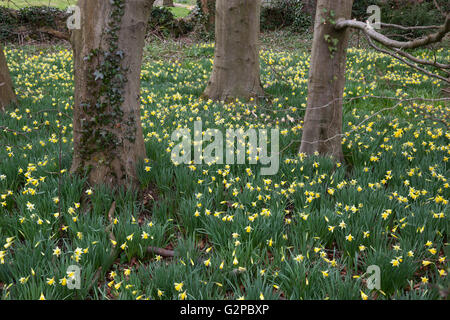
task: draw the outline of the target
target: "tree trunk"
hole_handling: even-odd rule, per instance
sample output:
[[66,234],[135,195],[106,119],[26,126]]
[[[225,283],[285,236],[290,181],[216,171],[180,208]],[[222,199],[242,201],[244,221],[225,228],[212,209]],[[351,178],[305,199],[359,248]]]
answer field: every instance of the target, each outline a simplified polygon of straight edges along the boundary
[[5,111],[7,106],[14,102],[16,102],[16,98],[13,87],[12,82],[8,68],[2,45],[0,43],[0,111]]
[[233,98],[240,98],[247,99],[251,97],[259,97],[264,95],[260,80],[259,45],[260,20],[261,0],[217,0],[216,13],[215,33],[216,39],[214,64],[212,74],[207,87],[204,93],[204,96],[213,100],[227,100]]
[[168,7],[174,7],[174,3],[173,0],[163,0],[163,6]]
[[316,4],[317,0],[304,0],[304,7],[306,12],[310,15],[312,19],[311,19],[313,23],[315,22],[316,8]]
[[88,179],[91,184],[105,184],[111,186],[136,186],[136,163],[146,155],[140,116],[140,76],[144,42],[148,20],[153,0],[79,0],[78,5],[81,9],[81,29],[72,31],[72,42],[74,53],[75,87],[75,97],[73,127],[74,135],[74,151],[71,172],[82,173],[88,169]]
[[334,24],[339,18],[350,19],[351,15],[353,0],[318,0],[315,22],[314,34],[309,75],[307,110],[305,116],[302,140],[300,152],[311,155],[317,152],[324,156],[332,156],[337,161],[343,162],[343,155],[341,142],[342,138],[343,94],[345,83],[346,58],[348,39],[348,30],[335,31]]
[[204,18],[204,23],[206,30],[206,31],[211,33],[214,31],[215,27],[215,16],[216,0],[198,0],[200,1],[198,6],[200,7],[202,14]]

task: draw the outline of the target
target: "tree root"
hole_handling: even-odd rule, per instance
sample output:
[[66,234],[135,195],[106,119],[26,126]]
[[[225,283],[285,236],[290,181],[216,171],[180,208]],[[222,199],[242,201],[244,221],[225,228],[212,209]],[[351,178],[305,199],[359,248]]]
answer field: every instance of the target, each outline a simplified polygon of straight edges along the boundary
[[[112,228],[114,224],[114,215],[116,207],[116,203],[114,200],[108,213],[108,219],[110,223],[106,228],[105,231],[109,233],[109,237],[113,242],[117,241],[112,231]],[[147,249],[147,253],[153,253],[165,257],[174,257],[174,251],[150,246]],[[102,273],[103,269],[101,265],[97,270],[90,284],[87,289],[88,294],[92,290],[93,286],[97,283]],[[113,247],[112,251],[110,256],[111,262],[106,270],[109,270],[114,263],[117,258],[119,254],[117,247]]]

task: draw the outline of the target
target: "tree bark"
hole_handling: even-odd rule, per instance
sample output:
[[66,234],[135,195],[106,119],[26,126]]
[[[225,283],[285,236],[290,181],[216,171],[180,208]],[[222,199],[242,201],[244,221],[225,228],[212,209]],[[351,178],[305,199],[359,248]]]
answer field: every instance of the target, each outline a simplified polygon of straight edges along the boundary
[[163,0],[163,6],[168,7],[174,7],[174,3],[173,0]]
[[215,33],[216,39],[214,64],[212,74],[207,87],[204,93],[204,96],[213,100],[228,100],[234,98],[239,98],[248,99],[252,97],[259,97],[264,95],[260,80],[259,45],[260,20],[261,0],[217,0],[216,11]]
[[215,28],[215,16],[216,0],[198,0],[200,1],[199,6],[201,11],[204,18],[204,24],[207,32],[213,32]]
[[317,153],[323,156],[331,156],[337,161],[343,162],[342,139],[343,93],[345,84],[346,57],[348,41],[348,33],[346,29],[336,31],[334,24],[339,18],[350,19],[352,10],[353,0],[318,0],[316,14],[309,77],[307,107],[304,122],[302,141],[299,152],[311,155]]
[[74,137],[74,152],[71,173],[88,171],[88,179],[91,184],[105,184],[111,186],[133,187],[137,185],[136,170],[137,162],[146,155],[140,116],[140,76],[144,42],[148,20],[154,0],[79,0],[78,5],[81,9],[81,29],[73,31],[71,40],[74,52],[75,90],[75,97],[73,127]]
[[14,102],[16,102],[16,98],[12,82],[4,53],[2,45],[0,43],[0,111],[5,111],[7,106]]
[[313,23],[315,22],[316,8],[316,0],[304,0],[304,7],[307,13],[310,14],[312,19],[311,19]]

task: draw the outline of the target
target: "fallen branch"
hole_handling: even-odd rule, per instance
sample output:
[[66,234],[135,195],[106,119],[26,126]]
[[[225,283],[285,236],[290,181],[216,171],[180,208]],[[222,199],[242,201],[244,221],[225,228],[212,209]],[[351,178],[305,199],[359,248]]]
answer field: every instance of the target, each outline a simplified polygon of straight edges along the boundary
[[147,250],[148,253],[154,253],[161,256],[166,257],[174,257],[174,252],[173,250],[169,250],[155,247],[148,247]]
[[[112,228],[114,224],[114,215],[116,207],[116,203],[114,200],[108,212],[108,219],[110,223],[106,228],[105,231],[109,233],[109,238],[116,243],[116,239],[112,231]],[[154,253],[161,256],[166,257],[174,257],[174,251],[150,246],[146,249],[148,253]],[[95,284],[97,283],[102,273],[102,267],[100,266],[96,272],[88,288],[88,292],[90,292]],[[118,252],[117,248],[113,247],[110,257],[111,263],[107,269],[107,271],[117,258]]]
[[[110,223],[106,228],[105,231],[109,233],[109,236],[111,240],[116,241],[115,237],[112,231],[112,228],[114,224],[114,215],[116,207],[116,203],[114,200],[113,202],[108,213],[108,219]],[[102,266],[100,266],[96,272],[90,284],[87,289],[88,294],[91,290],[92,290],[93,286],[97,283],[102,273]],[[111,251],[110,257],[111,261],[110,266],[106,269],[108,270],[114,262],[118,254],[118,249],[114,246]]]
[[49,27],[43,27],[39,29],[36,31],[49,34],[59,39],[65,40],[68,41],[70,40],[70,35],[67,33],[61,32],[57,30],[53,29]]
[[30,141],[32,140],[25,134],[27,133],[19,132],[17,131],[9,128],[5,126],[0,126],[0,130],[6,131],[7,132],[11,132],[15,134],[18,134],[23,136]]
[[69,119],[74,119],[66,113],[62,112],[58,109],[54,109],[56,108],[52,109],[42,109],[33,113],[34,114],[38,114],[48,112],[58,112],[58,116],[59,114],[59,113],[64,116],[68,118]]
[[101,275],[102,267],[100,266],[94,275],[94,277],[93,277],[91,282],[88,287],[87,290],[88,293],[92,290],[93,286],[97,283],[100,276]]

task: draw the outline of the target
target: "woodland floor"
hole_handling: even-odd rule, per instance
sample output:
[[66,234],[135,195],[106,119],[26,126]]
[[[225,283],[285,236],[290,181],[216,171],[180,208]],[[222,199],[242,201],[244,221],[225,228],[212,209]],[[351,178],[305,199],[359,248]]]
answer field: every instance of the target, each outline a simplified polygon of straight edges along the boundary
[[[139,166],[140,193],[112,193],[108,188],[88,186],[83,178],[68,174],[71,162],[71,120],[73,99],[72,52],[65,46],[7,47],[6,54],[21,104],[0,117],[0,295],[4,299],[364,299],[443,299],[448,291],[449,159],[450,155],[449,106],[443,102],[412,100],[392,108],[397,101],[369,96],[403,98],[439,98],[443,96],[437,82],[406,67],[389,57],[363,48],[349,49],[344,111],[344,130],[347,134],[343,142],[346,162],[336,166],[327,159],[297,155],[306,103],[309,58],[307,37],[281,33],[263,36],[261,54],[262,82],[270,100],[257,105],[240,101],[225,104],[199,99],[212,69],[214,44],[154,39],[146,48],[142,76],[142,118],[148,158]],[[170,159],[171,134],[178,126],[192,128],[195,119],[203,119],[203,128],[280,128],[280,172],[273,176],[259,176],[261,165],[173,165]],[[367,289],[367,267],[379,265],[381,273],[381,290]],[[69,290],[67,270],[70,265],[81,266],[81,290]],[[148,246],[175,251],[173,258],[165,252],[148,253]],[[447,47],[437,52],[438,59],[450,55]],[[416,52],[433,60],[431,51]]]

